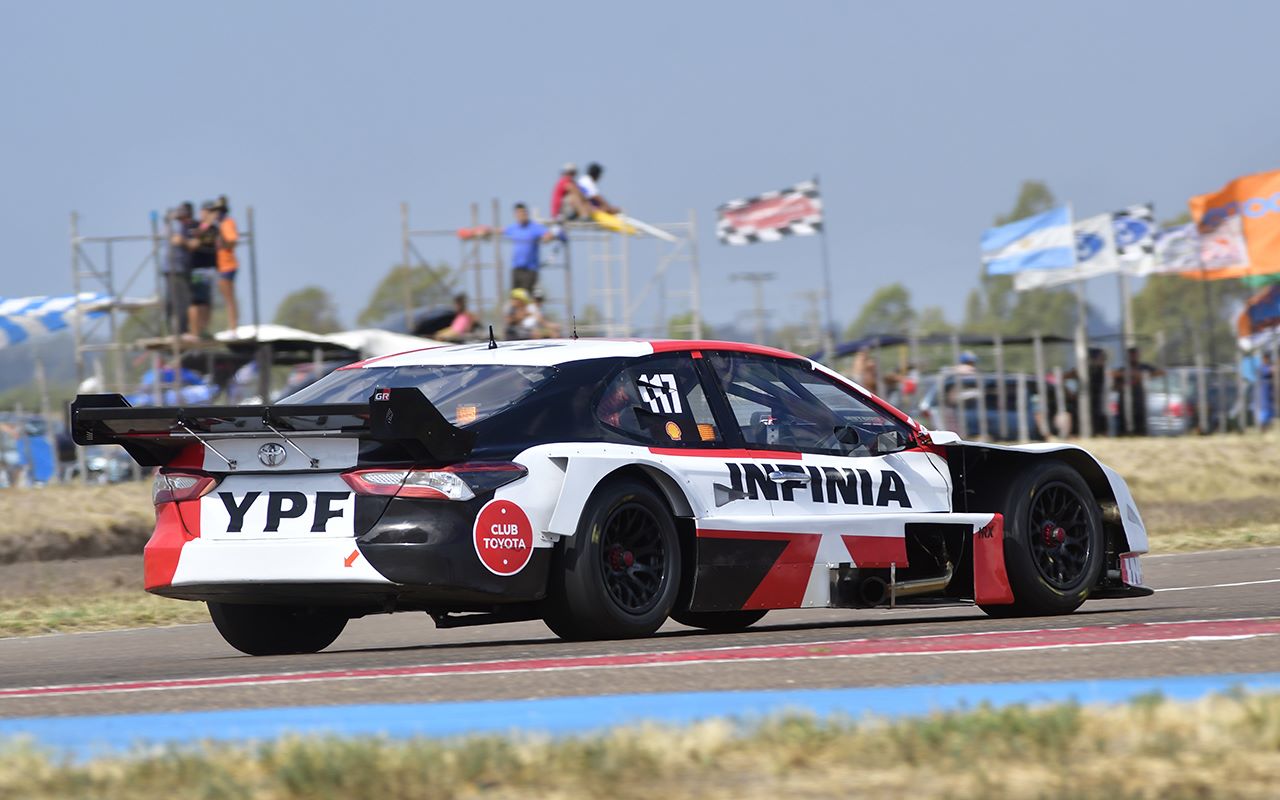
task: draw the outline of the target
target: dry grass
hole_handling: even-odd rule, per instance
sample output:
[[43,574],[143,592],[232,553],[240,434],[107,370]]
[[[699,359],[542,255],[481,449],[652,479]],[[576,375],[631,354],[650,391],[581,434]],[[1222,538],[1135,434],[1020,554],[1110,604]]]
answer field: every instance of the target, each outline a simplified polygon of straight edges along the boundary
[[137,588],[130,590],[118,590],[99,593],[0,595],[0,637],[22,636],[48,633],[105,630],[210,621],[204,603],[178,601],[149,594]]
[[17,562],[105,556],[141,551],[154,525],[154,511],[150,499],[150,481],[136,481],[112,485],[57,485],[34,489],[8,489],[0,491],[0,564]]
[[1153,552],[1183,552],[1210,549],[1280,545],[1280,430],[1263,435],[1133,439],[1097,439],[1078,442],[1126,478],[1147,524]]
[[682,727],[630,727],[578,738],[555,740],[497,736],[459,740],[289,739],[257,745],[213,746],[66,765],[22,746],[0,751],[0,795],[14,800],[192,798],[434,798],[704,798],[771,800],[781,797],[842,798],[1055,798],[1090,799],[1273,798],[1280,783],[1280,695],[1217,697],[1192,704],[1173,704],[1150,697],[1125,706],[982,709],[892,722],[826,720],[792,715],[747,728],[724,719]]

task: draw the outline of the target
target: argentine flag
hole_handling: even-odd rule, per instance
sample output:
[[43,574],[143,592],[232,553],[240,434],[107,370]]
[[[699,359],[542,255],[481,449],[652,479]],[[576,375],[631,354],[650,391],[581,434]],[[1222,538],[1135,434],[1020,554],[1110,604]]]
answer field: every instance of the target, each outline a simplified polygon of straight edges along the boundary
[[1031,270],[1072,268],[1076,262],[1076,257],[1070,210],[1066,205],[1040,214],[986,230],[981,239],[982,258],[989,275],[1006,275]]

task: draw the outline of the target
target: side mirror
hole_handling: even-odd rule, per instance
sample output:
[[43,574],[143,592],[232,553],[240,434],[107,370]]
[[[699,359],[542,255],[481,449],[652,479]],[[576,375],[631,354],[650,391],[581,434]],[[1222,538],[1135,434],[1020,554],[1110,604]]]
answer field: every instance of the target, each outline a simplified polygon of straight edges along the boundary
[[906,448],[907,442],[900,432],[896,430],[888,430],[877,435],[874,444],[874,455],[882,455],[897,452]]

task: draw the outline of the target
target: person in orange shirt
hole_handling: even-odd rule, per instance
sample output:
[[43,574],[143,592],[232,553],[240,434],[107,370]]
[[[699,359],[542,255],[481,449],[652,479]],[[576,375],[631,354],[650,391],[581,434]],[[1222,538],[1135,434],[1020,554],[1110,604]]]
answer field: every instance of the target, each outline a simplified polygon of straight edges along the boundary
[[234,251],[238,241],[238,231],[234,220],[230,215],[227,197],[223,194],[216,202],[214,209],[218,217],[218,234],[216,258],[219,290],[226,306],[228,330],[235,331],[238,326],[238,307],[234,287],[234,281],[239,265]]

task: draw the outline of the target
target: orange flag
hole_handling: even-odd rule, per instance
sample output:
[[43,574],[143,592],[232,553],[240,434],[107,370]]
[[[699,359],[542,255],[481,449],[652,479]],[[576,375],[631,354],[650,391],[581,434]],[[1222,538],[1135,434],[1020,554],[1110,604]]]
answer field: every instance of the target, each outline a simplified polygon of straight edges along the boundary
[[1236,178],[1218,191],[1193,197],[1188,202],[1190,212],[1200,234],[1203,270],[1183,272],[1184,277],[1214,280],[1280,272],[1280,170]]

